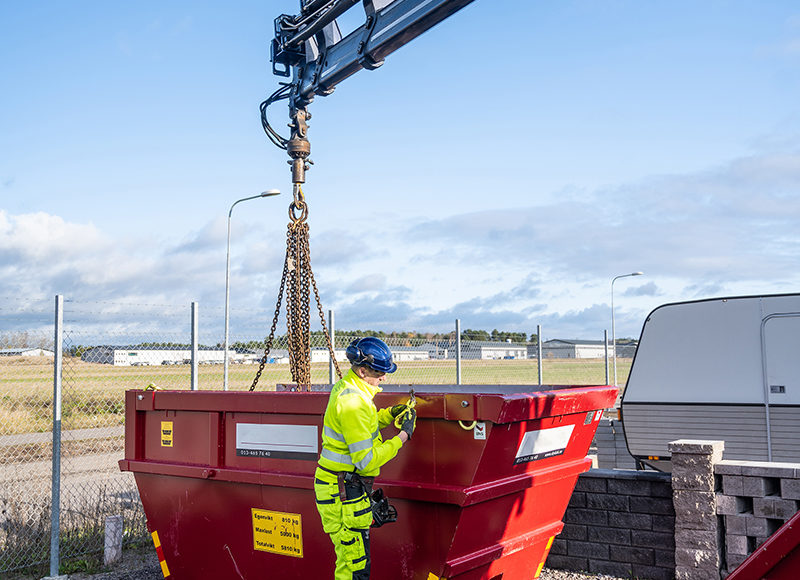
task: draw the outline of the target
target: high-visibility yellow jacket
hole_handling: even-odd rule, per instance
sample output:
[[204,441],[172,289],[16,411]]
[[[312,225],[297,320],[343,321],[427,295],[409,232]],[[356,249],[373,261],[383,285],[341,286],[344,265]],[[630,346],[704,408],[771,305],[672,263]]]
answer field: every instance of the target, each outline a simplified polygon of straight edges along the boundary
[[354,471],[358,474],[371,477],[379,474],[381,466],[396,456],[403,442],[397,435],[384,442],[379,431],[393,422],[393,418],[389,409],[377,410],[373,402],[374,395],[383,390],[379,387],[374,387],[359,377],[350,369],[341,380],[336,383],[332,389],[324,417],[324,425],[322,439],[322,449],[318,465],[332,471]]

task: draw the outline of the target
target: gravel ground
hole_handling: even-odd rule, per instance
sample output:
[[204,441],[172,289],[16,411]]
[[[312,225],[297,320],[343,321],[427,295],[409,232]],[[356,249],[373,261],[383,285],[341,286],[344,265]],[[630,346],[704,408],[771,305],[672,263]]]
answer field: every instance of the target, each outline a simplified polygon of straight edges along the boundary
[[[72,574],[68,576],[69,580],[164,580],[154,549],[148,548],[124,551],[123,559],[121,563],[115,565],[112,570],[92,575],[82,574]],[[626,580],[615,576],[586,574],[544,568],[540,576],[540,580]],[[28,580],[22,578],[18,580]]]

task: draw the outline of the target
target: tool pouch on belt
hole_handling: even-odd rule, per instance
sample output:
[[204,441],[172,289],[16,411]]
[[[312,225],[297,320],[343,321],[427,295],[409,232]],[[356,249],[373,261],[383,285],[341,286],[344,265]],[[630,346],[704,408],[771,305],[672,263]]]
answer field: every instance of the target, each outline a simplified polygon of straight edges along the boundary
[[370,498],[367,492],[367,483],[371,487],[371,477],[369,482],[363,482],[361,478],[354,474],[345,474],[344,478],[340,475],[339,480],[340,497],[342,505],[342,521],[344,526],[352,530],[367,530],[371,525],[373,516]]
[[397,511],[395,507],[390,504],[382,489],[377,489],[372,492],[370,499],[372,511],[372,523],[371,527],[380,527],[386,523],[392,523],[397,521]]

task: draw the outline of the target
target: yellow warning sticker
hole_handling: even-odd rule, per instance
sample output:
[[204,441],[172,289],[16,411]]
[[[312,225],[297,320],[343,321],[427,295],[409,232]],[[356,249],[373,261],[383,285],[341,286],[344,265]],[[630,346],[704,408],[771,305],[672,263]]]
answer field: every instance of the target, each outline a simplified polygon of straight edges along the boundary
[[161,421],[161,446],[166,447],[173,447],[173,421]]
[[255,550],[263,551],[303,558],[302,527],[300,514],[271,511],[252,508],[253,537]]

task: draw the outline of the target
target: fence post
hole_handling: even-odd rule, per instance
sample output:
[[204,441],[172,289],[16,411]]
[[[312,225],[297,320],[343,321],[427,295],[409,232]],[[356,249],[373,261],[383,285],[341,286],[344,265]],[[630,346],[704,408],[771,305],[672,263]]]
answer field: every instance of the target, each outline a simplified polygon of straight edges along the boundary
[[460,385],[462,380],[461,355],[461,340],[460,319],[456,319],[455,323],[456,337],[456,384]]
[[122,559],[123,522],[123,515],[114,515],[105,517],[104,555],[104,564],[107,566],[116,562]]
[[336,381],[335,368],[335,358],[336,354],[335,343],[335,330],[334,323],[335,321],[334,312],[331,308],[329,311],[329,319],[328,323],[332,350],[332,357],[329,361],[329,381],[332,386]]
[[541,386],[543,385],[543,371],[542,348],[542,342],[541,325],[537,325],[537,356],[538,378],[538,385]]
[[605,384],[608,385],[610,377],[609,372],[610,368],[609,367],[609,359],[608,336],[608,331],[604,329],[604,349],[605,371]]
[[62,373],[63,351],[63,295],[55,295],[54,366],[53,415],[52,440],[52,471],[51,494],[51,530],[50,553],[50,577],[58,576],[60,561],[59,543],[60,535],[60,480],[62,400]]
[[198,366],[199,336],[198,325],[199,327],[198,312],[198,302],[192,302],[191,305],[191,390],[198,390]]

